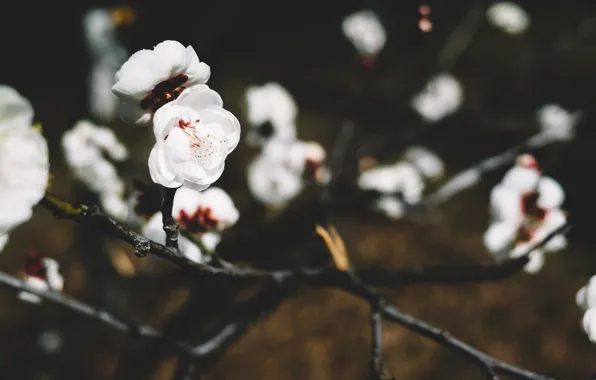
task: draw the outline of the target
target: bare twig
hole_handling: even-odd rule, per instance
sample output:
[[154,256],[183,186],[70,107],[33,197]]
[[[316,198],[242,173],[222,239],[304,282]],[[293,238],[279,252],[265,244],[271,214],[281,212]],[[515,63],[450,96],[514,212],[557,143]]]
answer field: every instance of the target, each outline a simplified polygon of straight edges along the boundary
[[173,203],[177,188],[172,188],[162,187],[162,199],[161,208],[162,216],[163,228],[166,234],[166,247],[176,250],[178,249],[178,225],[172,214]]

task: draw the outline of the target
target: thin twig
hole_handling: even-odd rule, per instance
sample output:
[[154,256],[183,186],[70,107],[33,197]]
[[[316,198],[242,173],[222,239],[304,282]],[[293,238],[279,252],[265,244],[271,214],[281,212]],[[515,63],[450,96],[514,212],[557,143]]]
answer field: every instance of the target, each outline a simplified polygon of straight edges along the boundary
[[161,209],[162,215],[163,229],[166,234],[166,247],[176,250],[178,249],[178,225],[172,214],[173,204],[177,188],[172,188],[162,187],[162,198]]

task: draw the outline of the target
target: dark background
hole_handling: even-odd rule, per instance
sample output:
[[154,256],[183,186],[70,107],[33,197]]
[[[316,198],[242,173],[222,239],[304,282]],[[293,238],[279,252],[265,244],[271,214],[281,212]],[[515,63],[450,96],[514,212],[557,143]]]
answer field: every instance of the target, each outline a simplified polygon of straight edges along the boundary
[[[553,145],[534,152],[548,174],[559,180],[567,192],[566,207],[573,223],[568,250],[547,258],[545,269],[537,276],[522,274],[498,283],[460,286],[414,286],[388,293],[388,298],[405,311],[441,327],[501,360],[560,378],[586,379],[596,371],[596,349],[580,330],[581,311],[574,303],[575,292],[596,272],[594,229],[594,111],[596,76],[596,2],[533,1],[519,2],[531,16],[531,28],[521,37],[508,36],[484,22],[472,42],[450,70],[463,84],[465,101],[459,112],[428,129],[420,128],[418,116],[409,109],[408,101],[437,70],[437,55],[450,33],[477,1],[431,1],[433,32],[423,34],[417,27],[419,1],[257,1],[221,0],[212,2],[127,2],[137,11],[137,22],[121,32],[130,53],[170,38],[193,46],[201,59],[212,67],[210,86],[221,93],[228,108],[244,122],[242,95],[247,86],[272,80],[282,83],[294,96],[299,107],[298,135],[331,148],[344,116],[356,120],[358,141],[365,145],[369,136],[388,133],[389,138],[378,156],[391,156],[412,143],[423,143],[441,154],[450,175],[485,157],[521,142],[538,130],[534,111],[549,101],[584,113],[575,141]],[[129,247],[66,221],[55,221],[41,208],[32,221],[14,231],[0,258],[0,269],[15,274],[22,267],[26,251],[34,249],[58,260],[65,278],[65,292],[126,318],[167,330],[188,340],[200,337],[231,313],[229,301],[254,284],[207,283],[199,279],[192,293],[189,281],[155,258],[135,259]],[[54,192],[73,201],[94,202],[93,196],[72,180],[65,167],[60,148],[61,134],[86,115],[87,71],[90,63],[82,40],[81,17],[88,7],[121,5],[113,2],[45,2],[37,4],[21,1],[2,11],[1,26],[0,82],[11,85],[31,100],[50,146]],[[340,291],[304,289],[269,317],[256,323],[209,371],[207,379],[362,379],[367,371],[368,339],[367,306]],[[30,305],[18,301],[11,290],[0,288],[0,379],[169,379],[176,364],[174,355],[146,348],[146,344],[50,304]],[[480,185],[456,197],[436,213],[440,223],[379,221],[366,215],[348,214],[340,220],[354,263],[370,266],[401,267],[420,264],[482,262],[489,258],[481,242],[488,220],[488,193],[504,172],[505,168],[489,175]],[[469,363],[398,326],[386,325],[384,348],[390,370],[399,379],[479,379],[482,375]],[[388,31],[388,44],[362,96],[346,115],[352,85],[365,77],[356,53],[340,31],[343,16],[362,7],[371,7],[379,13]],[[247,192],[244,175],[246,160],[256,152],[242,145],[228,159],[226,172],[217,184],[229,192],[241,211],[241,221],[231,234],[245,232],[262,214]],[[146,158],[152,142],[149,132],[116,122],[111,126],[133,151],[133,158],[121,167],[125,178],[147,178]],[[287,257],[304,257],[312,242],[307,241],[273,252],[263,252],[256,247],[238,256],[271,265],[282,265]],[[45,354],[37,344],[40,334],[51,329],[63,335],[63,348],[56,354]],[[117,272],[109,259],[112,252],[125,252],[135,264],[133,276]],[[197,308],[190,316],[179,313],[191,294]],[[270,236],[273,246],[281,246],[282,236]]]

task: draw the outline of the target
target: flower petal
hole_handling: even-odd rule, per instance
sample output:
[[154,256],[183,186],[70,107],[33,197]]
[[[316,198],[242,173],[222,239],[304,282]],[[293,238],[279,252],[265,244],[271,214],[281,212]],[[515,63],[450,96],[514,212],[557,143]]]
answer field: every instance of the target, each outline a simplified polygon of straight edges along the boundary
[[241,128],[239,121],[232,113],[222,108],[210,106],[201,112],[202,120],[208,123],[217,123],[222,127],[228,143],[228,153],[232,152],[237,146],[240,140]]
[[176,101],[176,105],[188,107],[199,112],[208,107],[223,107],[223,101],[220,95],[215,91],[211,89],[206,85],[197,85],[186,89],[182,92]]
[[186,59],[188,63],[185,73],[189,77],[187,84],[190,86],[200,84],[205,84],[209,79],[211,74],[210,67],[206,64],[200,61],[195,51],[191,45],[186,48]]
[[181,186],[183,184],[176,179],[176,174],[171,171],[167,164],[166,159],[164,156],[164,149],[163,144],[156,144],[151,151],[148,161],[150,176],[154,182],[163,186],[172,188]]
[[142,109],[138,103],[136,102],[123,101],[119,107],[119,115],[122,120],[123,121],[128,124],[145,125],[150,124],[152,120],[152,116],[151,112]]

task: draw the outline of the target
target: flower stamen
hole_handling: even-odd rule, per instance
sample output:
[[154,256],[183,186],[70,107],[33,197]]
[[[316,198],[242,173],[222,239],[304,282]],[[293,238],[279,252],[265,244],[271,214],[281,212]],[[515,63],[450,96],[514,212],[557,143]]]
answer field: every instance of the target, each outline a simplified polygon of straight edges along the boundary
[[180,74],[176,76],[168,79],[157,84],[153,89],[140,103],[140,107],[145,110],[151,108],[154,112],[165,104],[178,98],[178,97],[185,87],[183,86],[188,80],[188,76],[185,74]]

